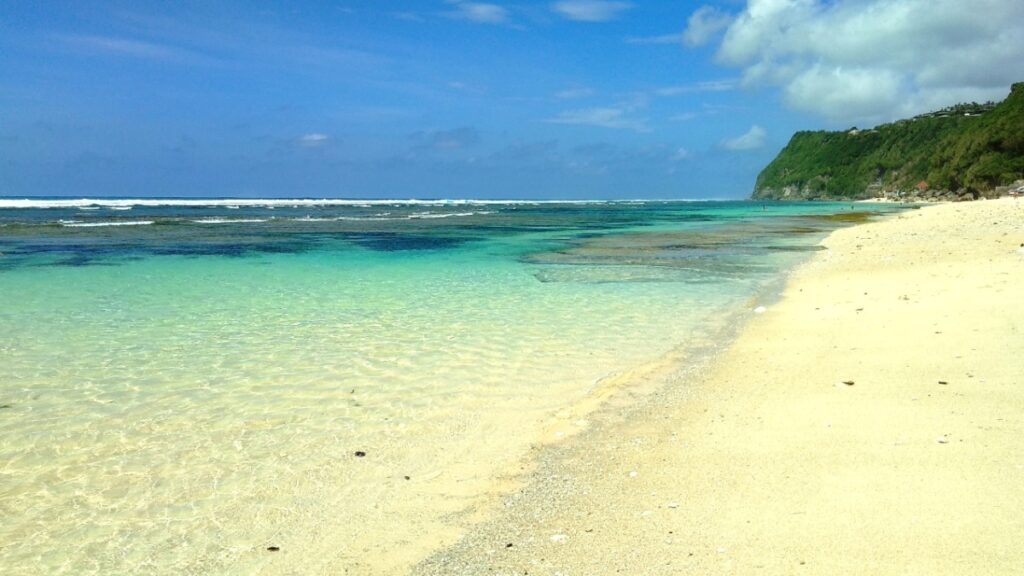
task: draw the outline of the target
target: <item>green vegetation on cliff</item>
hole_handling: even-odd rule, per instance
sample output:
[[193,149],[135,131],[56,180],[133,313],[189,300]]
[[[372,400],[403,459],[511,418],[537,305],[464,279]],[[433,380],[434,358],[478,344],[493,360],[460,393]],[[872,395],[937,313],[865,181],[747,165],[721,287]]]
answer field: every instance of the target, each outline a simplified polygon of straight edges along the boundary
[[853,129],[841,132],[805,131],[796,133],[785,148],[758,176],[753,197],[774,199],[863,198],[894,192],[916,193],[924,189],[943,190],[972,197],[1024,178],[1024,83],[1013,84],[1009,97],[999,104],[962,104],[939,111],[865,130]]

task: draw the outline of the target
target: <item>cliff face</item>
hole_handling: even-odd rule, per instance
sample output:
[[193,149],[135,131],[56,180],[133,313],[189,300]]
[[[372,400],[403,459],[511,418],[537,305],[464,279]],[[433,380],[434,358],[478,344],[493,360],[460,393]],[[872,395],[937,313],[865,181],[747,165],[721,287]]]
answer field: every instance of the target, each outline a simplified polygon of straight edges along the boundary
[[856,199],[886,196],[898,198],[945,199],[970,199],[999,194],[1024,177],[1024,83],[1013,84],[1009,97],[999,104],[966,104],[865,130],[797,132],[781,152],[758,176],[753,195],[754,199]]

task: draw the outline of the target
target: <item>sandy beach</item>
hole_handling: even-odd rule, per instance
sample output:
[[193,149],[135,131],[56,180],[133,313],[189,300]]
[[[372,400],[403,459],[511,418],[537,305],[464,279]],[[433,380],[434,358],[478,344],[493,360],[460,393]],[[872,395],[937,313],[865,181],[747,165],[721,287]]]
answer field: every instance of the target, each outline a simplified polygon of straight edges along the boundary
[[1006,199],[930,206],[835,232],[823,242],[826,249],[792,274],[780,299],[752,317],[732,344],[716,356],[701,374],[679,370],[659,390],[629,409],[608,405],[585,431],[564,442],[537,449],[539,463],[519,489],[504,497],[459,542],[416,566],[419,574],[1019,574],[1024,562],[1024,324],[1024,202]]

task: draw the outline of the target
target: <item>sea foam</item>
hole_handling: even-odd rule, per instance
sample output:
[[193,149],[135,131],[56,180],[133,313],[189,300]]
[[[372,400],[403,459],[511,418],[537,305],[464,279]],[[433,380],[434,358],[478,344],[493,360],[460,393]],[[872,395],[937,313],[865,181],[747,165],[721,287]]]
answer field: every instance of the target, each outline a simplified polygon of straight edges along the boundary
[[268,219],[254,218],[206,218],[204,219],[198,219],[192,220],[192,222],[202,224],[223,224],[246,223],[263,223],[268,221]]
[[61,225],[65,227],[102,227],[125,226],[138,226],[154,224],[154,221],[114,221],[90,222],[60,221]]
[[348,206],[360,208],[375,206],[445,206],[575,204],[605,204],[615,201],[603,200],[505,200],[449,199],[426,200],[414,199],[385,199],[373,200],[331,199],[327,198],[317,199],[258,199],[252,198],[206,199],[146,198],[122,199],[90,198],[67,199],[0,198],[0,209],[94,208],[105,207],[112,209],[130,207],[217,207],[233,209],[237,207],[299,207],[322,206]]

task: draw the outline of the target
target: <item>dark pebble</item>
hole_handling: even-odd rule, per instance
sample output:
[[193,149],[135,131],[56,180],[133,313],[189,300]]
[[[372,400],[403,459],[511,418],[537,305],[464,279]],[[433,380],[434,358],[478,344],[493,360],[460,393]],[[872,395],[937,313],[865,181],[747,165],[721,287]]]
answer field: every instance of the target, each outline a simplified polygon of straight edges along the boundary
[[505,547],[508,548],[512,548],[513,546],[513,544],[511,543],[507,543]]
[[365,457],[366,455],[367,454],[363,451],[357,451],[353,454],[357,457]]
[[269,546],[268,548],[267,546],[267,551],[275,552],[280,550],[281,549],[277,546]]
[[844,384],[848,386],[851,386],[855,384],[855,382],[851,380],[846,380],[848,381],[843,381],[843,385]]
[[410,480],[411,478],[411,477],[407,475],[405,476],[404,477],[405,480]]

